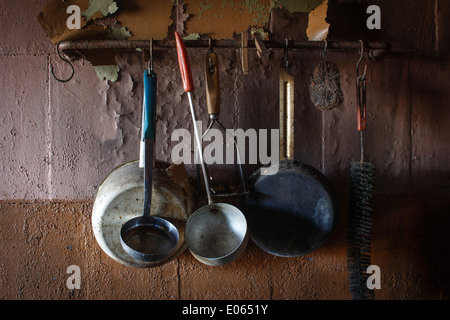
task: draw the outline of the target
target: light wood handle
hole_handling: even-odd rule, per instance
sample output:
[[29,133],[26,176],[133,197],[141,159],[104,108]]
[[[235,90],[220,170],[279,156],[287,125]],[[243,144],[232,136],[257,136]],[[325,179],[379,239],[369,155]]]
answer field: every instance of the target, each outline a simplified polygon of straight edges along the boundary
[[294,78],[283,66],[280,71],[279,82],[279,87],[280,129],[280,160],[294,160]]
[[220,99],[219,76],[218,59],[217,55],[213,52],[209,52],[205,58],[205,68],[206,90],[206,94],[208,113],[210,115],[219,115],[220,111]]

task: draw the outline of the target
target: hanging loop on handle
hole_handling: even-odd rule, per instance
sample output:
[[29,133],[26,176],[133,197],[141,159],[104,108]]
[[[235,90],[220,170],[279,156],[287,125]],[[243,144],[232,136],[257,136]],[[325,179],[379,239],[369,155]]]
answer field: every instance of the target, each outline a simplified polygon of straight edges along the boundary
[[[209,46],[209,51],[207,54],[207,64],[208,62],[207,68],[208,68],[210,73],[212,74],[217,71],[215,66],[217,66],[217,55],[213,52],[212,43],[212,39],[210,38],[208,38]],[[215,56],[215,61],[214,59]]]
[[150,39],[150,44],[149,53],[150,55],[148,65],[148,74],[153,73],[153,38]]
[[357,104],[357,128],[360,132],[366,130],[366,93],[367,83],[366,79],[367,69],[367,63],[364,68],[364,72],[360,77],[359,72],[359,65],[363,58],[364,52],[364,44],[362,40],[360,40],[361,46],[360,57],[357,63],[356,68],[356,82]]
[[327,58],[327,50],[328,44],[326,38],[324,41],[324,48],[322,54],[322,59],[324,62]]
[[219,83],[218,60],[216,53],[212,52],[208,52],[205,58],[205,67],[206,89],[206,93],[208,112],[210,119],[217,119],[220,112],[220,96]]
[[291,66],[291,62],[289,61],[288,56],[289,43],[288,39],[285,39],[284,56],[284,68],[287,69]]
[[208,43],[209,51],[212,52],[213,52],[212,45],[212,40],[210,36],[208,39]]
[[361,40],[359,40],[360,44],[361,44],[360,57],[357,63],[356,68],[356,74],[357,78],[361,78],[361,80],[364,80],[366,77],[367,63],[365,66],[364,72],[362,76],[359,76],[359,66],[364,56],[364,42]]

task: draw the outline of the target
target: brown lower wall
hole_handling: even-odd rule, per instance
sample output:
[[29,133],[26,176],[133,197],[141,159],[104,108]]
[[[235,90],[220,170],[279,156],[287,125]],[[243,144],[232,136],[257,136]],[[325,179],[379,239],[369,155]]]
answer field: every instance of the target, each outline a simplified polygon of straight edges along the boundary
[[[200,263],[187,251],[174,261],[163,266],[149,269],[137,269],[124,266],[108,257],[97,244],[93,234],[90,220],[92,202],[0,202],[0,257],[0,299],[212,299],[267,299],[286,300],[319,299],[350,299],[347,277],[346,258],[346,194],[341,194],[341,214],[335,231],[325,246],[308,255],[298,258],[279,258],[264,252],[251,242],[242,256],[231,264],[221,267],[209,267]],[[375,203],[375,215],[373,228],[372,263],[381,268],[381,289],[376,290],[376,299],[448,299],[450,294],[449,266],[449,196],[403,195],[377,195]],[[71,265],[78,265],[81,271],[81,289],[69,290],[65,284],[69,276],[66,269]]]

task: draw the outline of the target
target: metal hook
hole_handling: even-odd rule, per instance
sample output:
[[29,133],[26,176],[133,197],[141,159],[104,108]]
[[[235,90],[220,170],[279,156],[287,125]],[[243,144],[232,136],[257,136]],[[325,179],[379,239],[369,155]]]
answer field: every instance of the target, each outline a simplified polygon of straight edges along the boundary
[[150,60],[148,64],[148,71],[149,73],[153,73],[153,38],[151,38],[150,41]]
[[323,61],[325,61],[327,57],[327,47],[328,45],[327,40],[324,40],[324,47],[322,55]]
[[51,65],[51,72],[53,77],[58,81],[63,83],[67,82],[71,80],[74,74],[74,68],[71,62],[65,58],[61,56],[60,49],[59,51],[59,47],[61,43],[60,41],[57,45],[57,53],[60,59],[69,64],[72,70],[72,72],[69,78],[65,80],[62,80],[56,77],[56,76],[54,73],[53,65]]
[[[215,65],[214,67],[213,62],[211,56],[209,58],[209,71],[210,73],[214,73],[215,71]],[[212,42],[212,40],[209,36],[208,41],[209,49],[210,53],[213,53]]]
[[[359,75],[359,65],[363,58],[364,52],[364,44],[362,40],[360,40],[361,46],[360,58],[359,59],[356,66],[356,73],[357,77],[356,81],[357,101],[357,129],[362,133],[366,128],[366,93],[367,83],[366,79],[367,65],[365,63],[364,72],[362,76]],[[363,154],[363,145],[361,142],[361,160],[362,162],[364,157]]]
[[209,71],[210,73],[214,73],[215,69],[215,68],[212,62],[212,58],[210,56],[209,61]]
[[287,38],[286,37],[285,42],[284,54],[285,56],[285,67],[286,69],[291,66],[291,64],[288,58],[288,54],[289,42]]
[[357,78],[361,79],[359,80],[364,80],[366,76],[367,67],[367,63],[364,68],[364,72],[362,76],[360,78],[359,73],[359,66],[361,61],[362,61],[364,54],[364,42],[361,40],[359,40],[359,41],[361,45],[360,57],[357,63],[356,68],[356,72]]

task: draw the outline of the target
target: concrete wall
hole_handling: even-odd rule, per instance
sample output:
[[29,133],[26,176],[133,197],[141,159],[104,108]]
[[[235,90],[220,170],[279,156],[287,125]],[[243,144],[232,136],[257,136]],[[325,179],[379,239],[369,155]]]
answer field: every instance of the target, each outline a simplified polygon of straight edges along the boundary
[[[335,231],[323,247],[301,258],[279,258],[264,252],[251,242],[243,255],[230,265],[213,268],[201,264],[187,251],[170,264],[150,269],[137,269],[124,266],[110,259],[95,242],[90,219],[95,191],[108,172],[124,162],[137,159],[142,97],[142,57],[135,53],[121,53],[115,58],[120,70],[118,82],[99,80],[91,64],[82,59],[74,61],[75,75],[71,81],[63,84],[54,80],[51,74],[51,65],[62,78],[71,71],[56,55],[55,47],[35,20],[47,0],[15,1],[1,0],[0,79],[1,86],[0,117],[0,299],[350,299],[346,265],[346,225],[350,162],[359,159],[359,140],[355,127],[355,67],[358,52],[328,51],[328,58],[339,65],[345,102],[341,109],[325,112],[317,110],[310,102],[308,91],[309,78],[321,57],[320,52],[290,51],[296,82],[295,94],[296,110],[295,158],[320,169],[332,182],[339,194],[341,214]],[[331,25],[328,40],[358,40],[387,41],[393,45],[393,52],[376,61],[368,61],[368,129],[366,135],[366,154],[377,166],[372,262],[381,268],[381,289],[376,291],[377,299],[449,299],[449,215],[450,167],[449,132],[450,113],[447,107],[449,60],[449,6],[445,0],[415,1],[368,1],[329,1],[327,22]],[[278,75],[284,52],[274,50],[263,60],[250,53],[250,75],[242,76],[239,50],[215,49],[221,58],[222,123],[229,128],[278,128]],[[187,99],[182,90],[175,50],[156,53],[155,70],[159,75],[157,139],[157,159],[170,161],[170,134],[177,128],[191,129]],[[206,118],[203,67],[204,51],[189,50],[200,120]],[[305,14],[284,12],[272,15],[272,37],[283,39],[287,30],[278,26],[307,25]],[[370,2],[382,8],[382,30],[368,31],[365,26],[364,10]],[[71,265],[79,265],[83,281],[80,290],[68,290],[66,268]],[[226,182],[230,172],[213,166],[213,173]],[[201,28],[202,24],[194,18],[190,28]],[[225,22],[221,29],[233,29],[233,24]],[[195,167],[188,166],[190,175],[195,179]],[[254,166],[245,166],[246,175],[252,173]]]

